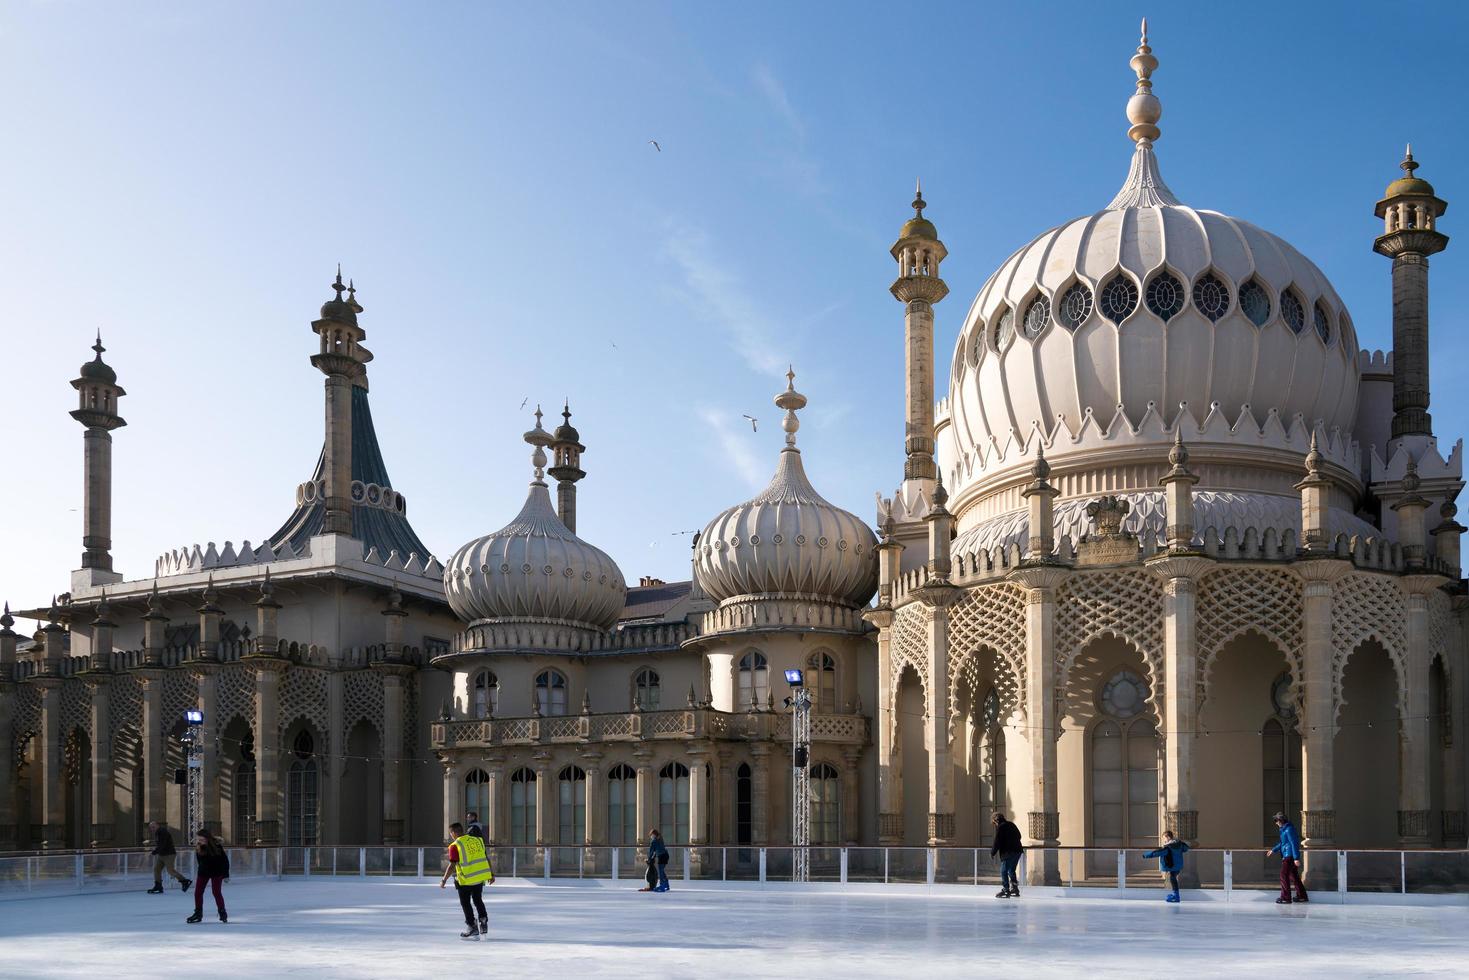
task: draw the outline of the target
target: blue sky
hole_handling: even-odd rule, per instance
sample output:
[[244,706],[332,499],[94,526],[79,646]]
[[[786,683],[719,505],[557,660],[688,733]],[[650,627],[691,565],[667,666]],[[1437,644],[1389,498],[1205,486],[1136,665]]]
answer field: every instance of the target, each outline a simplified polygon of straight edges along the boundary
[[[689,532],[765,484],[782,441],[772,400],[789,361],[810,401],[799,437],[809,473],[825,496],[871,521],[874,491],[892,492],[902,461],[902,319],[888,253],[919,175],[949,256],[935,354],[941,385],[967,303],[1005,256],[1045,228],[1105,206],[1128,171],[1125,106],[1140,14],[1150,16],[1164,114],[1158,151],[1167,181],[1186,203],[1247,218],[1290,240],[1324,269],[1349,307],[1364,346],[1390,345],[1389,263],[1372,253],[1373,207],[1408,141],[1450,208],[1440,227],[1452,237],[1469,202],[1468,66],[1453,49],[1469,22],[1458,4],[766,4],[11,3],[1,6],[0,333],[7,368],[0,396],[7,466],[0,492],[0,597],[25,606],[64,589],[81,551],[81,437],[69,385],[99,326],[127,395],[115,443],[114,558],[129,578],[149,575],[160,551],[197,542],[260,541],[283,521],[321,446],[322,395],[310,328],[337,262],[357,281],[368,338],[374,414],[390,471],[419,533],[440,556],[510,520],[525,496],[529,408],[569,398],[587,449],[578,531],[616,557],[627,576],[687,577]],[[1469,398],[1454,369],[1465,360],[1468,242],[1433,259],[1433,413],[1440,438],[1458,438]]]

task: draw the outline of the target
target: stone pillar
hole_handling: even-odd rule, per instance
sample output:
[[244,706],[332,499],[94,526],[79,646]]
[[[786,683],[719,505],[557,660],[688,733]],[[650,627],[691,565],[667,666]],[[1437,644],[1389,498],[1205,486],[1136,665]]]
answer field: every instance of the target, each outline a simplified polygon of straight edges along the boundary
[[1334,738],[1336,730],[1336,713],[1332,633],[1332,605],[1335,582],[1351,572],[1351,563],[1345,560],[1321,558],[1296,563],[1293,568],[1303,579],[1304,690],[1303,773],[1303,819],[1306,846],[1330,849],[1335,845],[1334,768]]
[[535,757],[535,770],[537,778],[536,835],[537,846],[555,845],[558,840],[557,832],[559,803],[556,786],[549,756],[546,752],[538,752]]
[[111,678],[109,674],[88,672],[85,678],[90,694],[92,730],[90,750],[91,758],[90,781],[93,825],[90,829],[91,844],[95,847],[106,847],[114,845],[115,811],[112,748],[110,733],[110,686]]
[[730,755],[727,747],[716,745],[714,752],[715,756],[715,770],[711,788],[710,811],[713,823],[710,836],[712,844],[723,844],[729,842],[734,821],[730,809],[733,796],[731,789],[733,777],[730,766]]
[[924,734],[929,763],[928,841],[930,846],[950,846],[955,839],[954,767],[951,754],[950,729],[948,632],[949,628],[947,605],[963,594],[954,587],[941,587],[924,589],[924,601],[935,603],[927,610],[928,628],[929,679]]
[[11,628],[14,622],[7,603],[0,617],[0,851],[15,849],[18,835],[17,827],[16,796],[18,777],[15,764],[12,730],[18,686],[14,681],[18,635]]
[[751,828],[752,844],[757,847],[766,845],[769,841],[769,825],[770,821],[769,802],[769,786],[770,772],[769,757],[771,749],[770,744],[765,742],[756,742],[749,745],[753,761],[751,788]]
[[488,840],[494,844],[503,844],[509,842],[508,799],[504,754],[492,753],[486,757],[488,778],[487,789],[486,813],[482,814]]
[[[1017,570],[1012,578],[1026,590],[1027,665],[1025,683],[1025,709],[1031,773],[1031,809],[1028,814],[1028,840],[1033,848],[1055,848],[1059,846],[1058,777],[1056,741],[1059,736],[1058,699],[1054,641],[1057,590],[1068,572],[1062,567],[1037,564]],[[1029,864],[1031,882],[1038,883],[1059,883],[1059,864],[1056,850],[1034,855]]]
[[902,758],[897,735],[897,691],[893,682],[891,650],[893,612],[891,608],[878,607],[865,613],[863,617],[877,627],[877,709],[876,713],[878,777],[878,840],[881,845],[896,845],[902,842]]
[[859,762],[862,750],[860,746],[847,745],[843,747],[844,766],[842,776],[842,804],[840,812],[841,828],[841,839],[849,846],[858,845],[861,839],[861,802]]
[[708,844],[707,821],[707,805],[708,783],[706,768],[708,745],[696,742],[690,744],[687,749],[690,776],[689,787],[690,796],[689,815],[690,824],[689,843],[694,846],[702,846]]
[[382,787],[383,825],[384,845],[396,845],[405,843],[406,819],[404,777],[402,760],[405,737],[404,722],[406,687],[412,681],[407,675],[412,668],[399,665],[395,667],[379,666],[384,697],[383,718],[383,764]]
[[320,818],[322,826],[321,843],[326,844],[348,843],[342,837],[341,808],[341,784],[345,769],[345,675],[341,670],[333,669],[327,673],[327,731],[322,734],[323,747],[317,750],[323,764],[324,790],[321,797]]
[[1212,567],[1212,561],[1204,557],[1176,554],[1154,561],[1148,567],[1165,581],[1164,722],[1166,808],[1166,826],[1174,830],[1183,841],[1197,841],[1198,810],[1195,789],[1194,759],[1199,719],[1196,589],[1198,580]]
[[163,743],[166,732],[163,717],[163,694],[166,672],[158,667],[146,667],[136,670],[141,690],[141,736],[144,767],[144,822],[156,821],[162,824],[167,822],[167,788],[172,782],[172,774],[164,772],[163,757]]
[[1401,739],[1398,820],[1400,845],[1406,848],[1429,847],[1431,808],[1430,740],[1433,736],[1430,673],[1432,655],[1428,596],[1444,583],[1444,578],[1432,575],[1408,575],[1399,580],[1405,593],[1406,619],[1406,649],[1403,655],[1406,676],[1402,678],[1405,712],[1399,730]]
[[41,803],[42,825],[39,830],[43,849],[59,849],[67,846],[65,831],[65,799],[62,770],[62,734],[60,730],[61,698],[62,678],[44,675],[32,678],[31,682],[39,688],[41,705],[40,729],[37,735],[37,758],[40,764]]
[[1036,457],[1031,469],[1032,482],[1023,489],[1021,495],[1027,502],[1029,523],[1029,531],[1027,543],[1027,558],[1044,559],[1051,557],[1055,549],[1054,526],[1054,498],[1060,493],[1047,482],[1051,467],[1044,457],[1043,447],[1037,444]]
[[442,802],[443,816],[441,821],[442,825],[438,832],[446,841],[449,836],[448,827],[450,823],[461,820],[459,813],[462,804],[461,789],[463,776],[455,759],[441,757],[443,780],[442,790],[443,796]]
[[605,826],[606,822],[605,781],[601,764],[603,758],[602,753],[592,750],[582,752],[582,767],[586,775],[585,797],[586,813],[584,842],[588,847],[604,843],[608,837]]
[[657,810],[654,799],[654,793],[656,788],[651,762],[651,751],[640,746],[633,752],[636,772],[636,792],[637,832],[640,840],[657,822]]
[[[201,661],[192,665],[198,687],[198,704],[204,719],[198,733],[201,739],[202,789],[202,816],[205,826],[217,835],[221,832],[220,805],[221,798],[219,737],[221,726],[217,716],[219,664]],[[188,828],[190,834],[198,828]]]
[[1445,720],[1448,742],[1444,752],[1444,797],[1442,813],[1442,829],[1443,847],[1463,849],[1469,841],[1469,829],[1466,825],[1466,789],[1469,785],[1469,752],[1465,752],[1469,704],[1469,659],[1465,655],[1465,641],[1469,634],[1469,596],[1456,595],[1452,597],[1453,625],[1458,628],[1450,630],[1449,648],[1444,652],[1448,663],[1459,665],[1445,671],[1445,681],[1449,685],[1448,702],[1449,717]]

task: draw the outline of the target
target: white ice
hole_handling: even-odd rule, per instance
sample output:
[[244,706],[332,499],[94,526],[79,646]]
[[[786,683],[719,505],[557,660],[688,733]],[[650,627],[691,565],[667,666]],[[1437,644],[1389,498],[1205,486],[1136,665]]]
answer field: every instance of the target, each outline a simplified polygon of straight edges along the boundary
[[178,892],[97,894],[0,902],[0,977],[32,977],[529,977],[581,980],[586,977],[835,976],[857,977],[994,976],[1020,980],[1041,976],[1465,976],[1469,971],[1469,915],[1463,907],[1408,907],[1320,904],[1280,907],[1267,903],[1133,901],[1030,895],[1015,901],[996,900],[988,888],[945,888],[930,892],[828,891],[695,884],[663,894],[639,894],[635,885],[497,883],[486,890],[491,935],[479,944],[461,941],[462,918],[452,886],[442,892],[434,881],[370,879],[243,881],[225,886],[230,923],[218,924],[208,895],[204,923],[185,925],[191,899]]

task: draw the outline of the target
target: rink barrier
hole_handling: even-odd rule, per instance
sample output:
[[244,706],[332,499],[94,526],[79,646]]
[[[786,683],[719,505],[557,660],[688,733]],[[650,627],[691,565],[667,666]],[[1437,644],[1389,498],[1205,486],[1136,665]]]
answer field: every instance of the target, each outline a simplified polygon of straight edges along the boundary
[[[972,888],[999,885],[999,864],[982,848],[878,847],[810,847],[808,883],[793,882],[793,847],[710,846],[670,844],[669,877],[691,884],[736,883],[790,887],[905,886]],[[1305,881],[1316,901],[1469,905],[1469,850],[1403,851],[1308,850],[1305,859]],[[229,848],[233,880],[277,881],[295,878],[330,877],[432,879],[443,873],[444,846],[340,846]],[[57,852],[0,858],[0,899],[144,890],[151,884],[152,856],[142,849]],[[1143,849],[1090,848],[1028,849],[1018,871],[1024,885],[1068,896],[1158,898],[1165,883],[1153,859],[1142,858]],[[487,849],[497,877],[545,883],[641,881],[645,870],[642,848],[630,846],[502,846]],[[1261,849],[1191,849],[1180,885],[1199,898],[1228,901],[1272,900],[1278,889],[1279,857],[1267,857]],[[193,877],[193,852],[182,851],[176,861],[180,873]]]

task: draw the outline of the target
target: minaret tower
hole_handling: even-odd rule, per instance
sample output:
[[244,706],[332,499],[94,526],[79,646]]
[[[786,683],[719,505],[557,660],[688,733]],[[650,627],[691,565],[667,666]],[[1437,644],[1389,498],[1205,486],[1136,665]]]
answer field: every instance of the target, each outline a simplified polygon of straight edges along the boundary
[[1410,144],[1400,165],[1405,175],[1388,185],[1384,198],[1377,203],[1374,213],[1385,221],[1384,233],[1374,241],[1374,251],[1392,259],[1393,372],[1393,416],[1391,434],[1394,442],[1406,436],[1432,437],[1429,402],[1428,256],[1444,250],[1449,239],[1436,230],[1436,220],[1446,211],[1447,203],[1435,195],[1432,185],[1414,174],[1419,165],[1413,158]]
[[78,378],[70,382],[79,393],[79,407],[69,414],[85,427],[84,444],[84,517],[82,573],[90,576],[85,585],[117,581],[120,577],[114,574],[111,553],[111,493],[112,475],[111,454],[112,442],[111,431],[127,424],[118,413],[118,399],[127,393],[117,383],[116,372],[101,359],[104,351],[99,332],[94,346],[95,358],[81,366]]
[[353,523],[350,494],[352,466],[352,390],[354,385],[366,385],[366,364],[373,356],[362,344],[366,334],[356,320],[363,307],[355,300],[355,285],[343,285],[340,266],[333,287],[336,296],[322,305],[320,319],[312,323],[312,330],[320,336],[320,351],[311,357],[311,363],[325,374],[324,498],[326,511],[322,533],[353,535]]
[[939,276],[940,263],[948,254],[932,222],[922,215],[926,206],[919,183],[912,205],[916,214],[905,223],[890,253],[899,262],[899,275],[890,288],[893,295],[905,305],[905,359],[906,365],[905,406],[905,447],[904,482],[921,481],[924,490],[931,492],[937,472],[935,464],[933,306],[948,294],[948,286]]
[[587,475],[580,467],[581,455],[586,448],[579,442],[579,433],[570,421],[569,400],[563,408],[563,423],[554,430],[550,444],[553,466],[547,471],[557,482],[557,498],[558,516],[569,531],[576,533],[576,483]]

